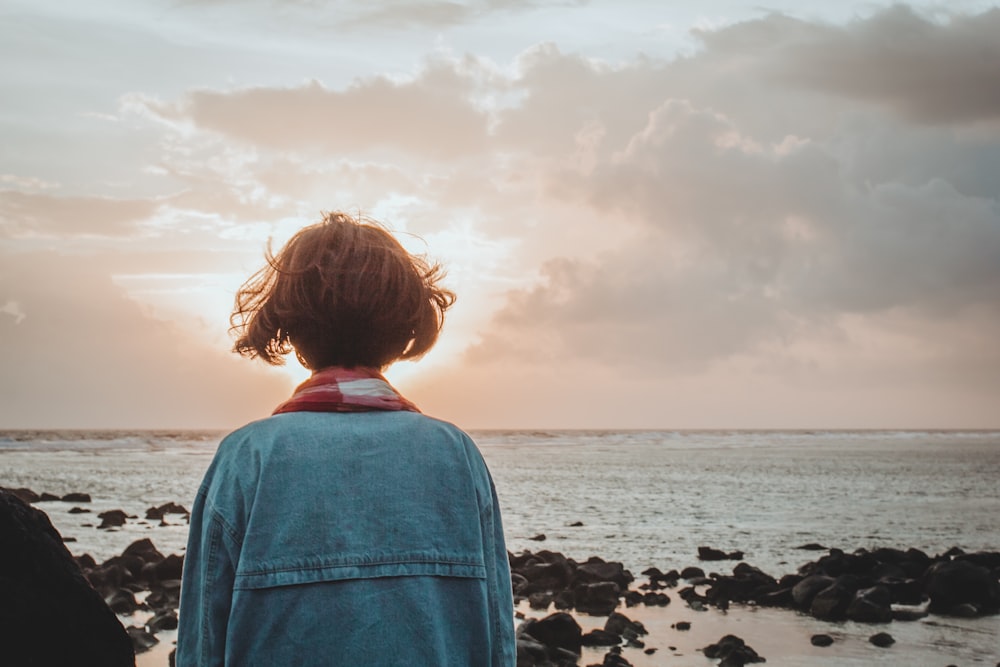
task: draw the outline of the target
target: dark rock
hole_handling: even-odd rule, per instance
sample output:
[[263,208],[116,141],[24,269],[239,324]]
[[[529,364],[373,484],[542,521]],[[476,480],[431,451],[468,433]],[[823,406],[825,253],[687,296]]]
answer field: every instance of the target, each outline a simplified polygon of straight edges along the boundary
[[533,667],[537,665],[551,665],[548,654],[547,647],[529,635],[518,635],[516,642],[517,667]]
[[178,618],[176,612],[172,610],[159,612],[146,622],[146,628],[149,632],[154,634],[162,630],[173,630],[178,628]]
[[812,645],[819,647],[826,647],[831,645],[835,642],[832,637],[826,634],[816,634],[811,637],[810,641]]
[[123,551],[122,556],[134,556],[139,558],[145,563],[154,563],[164,560],[163,554],[158,551],[150,539],[144,538],[132,543]]
[[935,613],[947,614],[960,605],[967,603],[974,605],[980,614],[997,612],[1000,608],[1000,584],[995,576],[986,568],[964,559],[936,563],[929,568],[924,578],[924,590],[930,599],[930,612]]
[[631,639],[648,634],[648,632],[641,622],[631,620],[623,614],[615,612],[610,615],[605,623],[604,630],[608,632],[620,635],[627,639]]
[[650,592],[642,595],[642,602],[647,606],[656,606],[663,607],[668,605],[671,601],[670,597],[666,594],[661,592]]
[[687,621],[680,621],[670,626],[679,631],[688,631],[691,627],[691,623]]
[[537,592],[529,595],[528,600],[530,608],[537,610],[546,610],[553,599],[553,594],[549,592]]
[[145,519],[152,519],[161,520],[168,514],[190,515],[190,512],[183,506],[173,502],[169,502],[157,507],[151,507],[146,510]]
[[588,666],[589,667],[632,667],[631,663],[629,662],[622,656],[619,648],[615,647],[605,655],[603,660],[600,664]]
[[627,590],[629,585],[634,579],[633,575],[619,562],[606,562],[598,558],[592,558],[577,567],[573,577],[573,584],[584,583],[615,582],[621,590]]
[[742,551],[736,551],[728,553],[722,551],[708,546],[698,546],[698,559],[705,561],[734,560],[742,560],[744,555]]
[[566,525],[568,525],[568,527],[581,527],[584,525],[582,521],[575,521]]
[[183,567],[183,556],[172,554],[154,565],[156,580],[161,581],[175,579],[181,579]]
[[699,578],[703,578],[705,575],[704,571],[700,568],[695,566],[689,566],[681,570],[680,574],[680,578],[688,580]]
[[136,654],[141,653],[148,650],[160,642],[157,638],[143,628],[131,626],[126,629]]
[[889,590],[884,586],[877,586],[857,591],[854,598],[847,607],[845,614],[847,619],[859,622],[874,623],[884,623],[892,621],[891,596]]
[[77,507],[73,506],[68,512],[70,514],[75,514],[90,513],[91,511],[90,509]]
[[113,527],[119,527],[125,524],[128,516],[125,512],[119,509],[99,513],[98,516],[103,522],[97,528],[102,529]]
[[77,562],[69,552],[44,512],[34,509],[15,495],[0,491],[0,609],[0,632],[3,636],[2,661],[4,665],[73,665],[77,667],[115,667],[134,666],[134,654],[124,628],[96,591],[88,584]]
[[528,635],[549,648],[561,648],[572,652],[578,655],[580,653],[582,632],[580,626],[570,614],[563,612],[556,612],[540,620],[530,619],[520,626],[519,634]]
[[61,499],[64,502],[84,503],[88,503],[92,501],[91,496],[86,493],[82,493],[74,492],[63,495]]
[[746,664],[765,662],[764,658],[760,656],[740,638],[734,635],[726,635],[716,643],[705,647],[702,651],[709,658],[721,658],[719,666],[732,667],[741,667]]
[[11,494],[21,500],[26,504],[30,504],[38,502],[40,498],[39,494],[28,488],[20,488],[12,489],[0,487],[0,492],[5,492]]
[[806,543],[795,548],[801,550],[816,551],[825,551],[828,549],[826,547],[817,543]]
[[610,581],[604,581],[590,584],[578,584],[573,589],[573,594],[576,610],[583,613],[599,616],[605,616],[611,614],[618,605],[619,601],[620,591],[618,584]]
[[831,577],[824,575],[811,575],[804,578],[792,588],[792,595],[793,601],[798,608],[805,610],[809,609],[816,594],[832,585],[835,580]]
[[614,646],[618,645],[623,641],[620,635],[600,629],[595,629],[581,636],[581,642],[583,646]]
[[139,607],[139,606],[132,592],[124,589],[118,589],[105,598],[105,602],[111,610],[118,614],[128,615],[134,613]]
[[824,620],[839,620],[846,617],[846,611],[855,596],[855,588],[839,579],[832,584],[815,595],[809,608],[809,612],[813,617]]
[[544,533],[540,533],[526,539],[528,539],[534,541],[544,541],[548,538],[547,537]]
[[888,647],[895,643],[894,639],[889,633],[881,632],[871,636],[868,641],[874,645],[880,647]]

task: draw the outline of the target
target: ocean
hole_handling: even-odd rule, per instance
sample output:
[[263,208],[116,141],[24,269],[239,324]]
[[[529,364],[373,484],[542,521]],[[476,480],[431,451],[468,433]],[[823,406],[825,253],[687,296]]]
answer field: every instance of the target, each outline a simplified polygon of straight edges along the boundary
[[[851,551],[860,547],[915,547],[933,555],[957,546],[966,551],[1000,549],[1000,431],[560,431],[471,431],[491,469],[498,491],[510,551],[552,549],[580,561],[594,555],[624,563],[641,580],[640,571],[653,565],[664,571],[695,565],[728,573],[734,562],[698,563],[698,546],[743,552],[745,561],[774,576],[794,572],[817,554],[797,548],[810,542]],[[99,561],[120,553],[131,541],[149,536],[162,553],[182,553],[188,528],[180,515],[167,515],[167,525],[143,519],[147,508],[174,501],[188,507],[223,433],[198,431],[0,431],[0,487],[24,487],[61,496],[74,491],[91,494],[90,513],[70,514],[73,503],[40,503],[76,555],[89,553]],[[991,617],[961,622],[939,640],[927,629],[924,653],[907,653],[909,664],[947,664],[949,654],[967,661],[954,664],[995,664],[1000,658],[1000,619]],[[137,517],[118,530],[97,530],[96,513],[119,508]],[[776,664],[869,664],[863,654],[859,662],[780,662]],[[942,644],[945,653],[928,652]],[[767,611],[792,617],[794,612]],[[795,622],[811,626],[812,618]]]

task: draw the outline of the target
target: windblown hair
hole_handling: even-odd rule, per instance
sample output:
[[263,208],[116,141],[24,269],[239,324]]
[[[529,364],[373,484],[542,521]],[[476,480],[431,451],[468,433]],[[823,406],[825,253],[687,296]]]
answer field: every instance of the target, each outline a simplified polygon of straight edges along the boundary
[[304,364],[314,370],[330,366],[383,368],[397,360],[418,358],[435,345],[447,310],[455,301],[454,293],[437,285],[444,274],[440,266],[408,253],[384,227],[373,221],[339,212],[324,214],[324,220],[297,232],[275,256],[268,245],[266,266],[252,276],[237,292],[234,311],[230,319],[236,339],[233,351],[250,358],[258,357],[273,365],[284,364],[284,356],[294,350]]

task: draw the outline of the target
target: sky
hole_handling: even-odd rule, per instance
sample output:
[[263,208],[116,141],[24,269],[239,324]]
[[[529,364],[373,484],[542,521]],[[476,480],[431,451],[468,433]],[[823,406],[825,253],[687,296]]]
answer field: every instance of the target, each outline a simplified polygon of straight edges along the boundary
[[1000,428],[1000,2],[911,2],[567,0],[90,0],[0,0],[0,428],[230,428],[267,415],[308,373],[295,363],[277,369],[233,355],[228,329],[234,291],[263,261],[263,253],[331,210],[365,214],[392,227],[409,250],[441,262],[457,298],[436,348],[422,360],[389,368],[389,380],[427,413],[469,428],[629,428]]

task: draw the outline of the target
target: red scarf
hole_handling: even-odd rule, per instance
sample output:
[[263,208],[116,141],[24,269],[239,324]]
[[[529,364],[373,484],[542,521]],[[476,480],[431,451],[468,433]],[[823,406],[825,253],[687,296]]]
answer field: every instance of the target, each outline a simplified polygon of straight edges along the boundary
[[314,372],[310,378],[298,386],[291,398],[277,407],[273,414],[302,411],[313,412],[342,412],[397,411],[402,410],[420,412],[417,407],[402,396],[386,380],[379,371],[373,368],[359,367],[348,369],[340,367],[329,367]]

